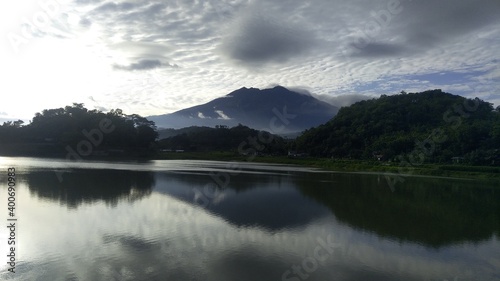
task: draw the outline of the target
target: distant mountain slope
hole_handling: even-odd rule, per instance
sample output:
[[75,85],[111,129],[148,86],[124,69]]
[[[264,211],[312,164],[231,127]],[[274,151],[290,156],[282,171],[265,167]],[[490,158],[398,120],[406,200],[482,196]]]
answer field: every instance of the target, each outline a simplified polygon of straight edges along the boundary
[[187,127],[179,129],[175,129],[171,128],[167,129],[159,129],[158,131],[158,135],[159,133],[158,139],[163,139],[176,136],[178,135],[194,133],[195,132],[200,132],[212,130],[213,128],[208,127],[204,127],[190,126],[192,127]]
[[[279,154],[281,155],[286,153],[286,145],[285,141],[282,137],[265,132],[257,130],[241,125],[230,128],[226,127],[209,128],[205,127],[187,130],[181,129],[182,133],[177,135],[162,139],[158,143],[160,149],[195,151],[235,151],[242,154],[253,154],[257,153],[272,154]],[[259,139],[269,140],[269,142],[259,144]],[[251,143],[250,139],[257,139],[257,144]]]
[[420,93],[401,94],[392,96],[383,96],[377,99],[359,102],[347,107],[341,108],[338,114],[331,120],[325,124],[307,131],[296,140],[296,149],[314,155],[341,158],[367,159],[379,155],[375,158],[384,158],[388,160],[402,154],[412,154],[413,159],[423,159],[434,162],[450,162],[452,157],[465,157],[468,163],[477,164],[499,164],[497,160],[500,149],[500,112],[493,110],[493,105],[478,99],[473,100],[443,92],[439,89]]
[[[204,104],[181,110],[170,114],[148,117],[148,119],[154,121],[159,128],[180,128],[192,126],[206,126],[213,127],[217,125],[235,126],[241,124],[257,129],[270,131],[279,134],[283,133],[298,132],[319,125],[328,121],[338,112],[338,108],[308,95],[291,91],[280,86],[270,89],[242,88],[227,95]],[[286,113],[289,118],[282,120]],[[279,128],[279,132],[274,131]]]

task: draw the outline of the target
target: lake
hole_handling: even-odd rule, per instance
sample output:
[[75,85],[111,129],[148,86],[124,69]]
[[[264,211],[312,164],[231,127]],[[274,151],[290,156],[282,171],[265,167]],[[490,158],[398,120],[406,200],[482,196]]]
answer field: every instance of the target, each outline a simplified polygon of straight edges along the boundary
[[[304,280],[430,280],[500,280],[500,189],[493,183],[471,180],[422,177],[405,177],[405,181],[391,187],[383,174],[337,173],[293,166],[249,163],[198,161],[174,161],[114,162],[90,161],[74,162],[50,159],[0,157],[0,216],[5,226],[0,229],[1,280],[178,280],[251,281],[285,280],[295,281]],[[16,169],[15,273],[9,272],[8,218],[7,170],[10,166]]]

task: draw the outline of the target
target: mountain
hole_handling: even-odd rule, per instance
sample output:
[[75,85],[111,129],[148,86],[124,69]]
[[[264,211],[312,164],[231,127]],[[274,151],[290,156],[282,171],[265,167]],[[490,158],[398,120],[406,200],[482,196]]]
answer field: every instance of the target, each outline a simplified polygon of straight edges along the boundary
[[307,152],[314,156],[341,158],[391,160],[401,155],[406,155],[410,162],[450,162],[453,157],[457,161],[466,162],[471,164],[496,165],[500,164],[500,109],[494,110],[492,104],[478,99],[470,99],[436,90],[432,90],[419,93],[402,94],[390,96],[383,95],[379,98],[356,103],[348,107],[341,108],[337,115],[327,123],[307,131],[296,140],[295,147],[298,151]]
[[204,126],[213,127],[217,125],[223,125],[231,127],[241,124],[257,129],[269,131],[276,134],[283,134],[301,131],[325,123],[338,113],[338,108],[315,98],[310,95],[294,92],[280,86],[270,89],[242,88],[227,95],[204,104],[185,109],[169,114],[146,117],[150,120],[154,121],[159,128],[180,128],[192,126]]

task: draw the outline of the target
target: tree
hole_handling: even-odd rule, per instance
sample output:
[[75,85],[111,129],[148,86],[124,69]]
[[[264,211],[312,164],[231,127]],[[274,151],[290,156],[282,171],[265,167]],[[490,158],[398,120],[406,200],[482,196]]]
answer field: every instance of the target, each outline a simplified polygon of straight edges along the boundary
[[2,126],[4,127],[8,127],[19,128],[24,124],[24,121],[20,120],[16,120],[18,121],[10,121],[4,122]]
[[151,121],[137,114],[133,114],[131,115],[127,115],[127,118],[132,121],[135,127],[144,126],[150,127],[151,128],[156,129],[156,126],[154,121]]
[[113,116],[122,117],[123,115],[123,111],[120,109],[112,109],[108,114],[108,115]]
[[89,111],[85,108],[83,103],[73,103],[73,105],[71,106],[66,106],[64,109],[66,115],[72,116],[76,116],[81,117]]
[[143,147],[147,147],[152,143],[156,141],[158,137],[158,132],[152,127],[145,125],[141,125],[136,128],[137,132],[137,137],[136,142],[137,140],[137,145]]

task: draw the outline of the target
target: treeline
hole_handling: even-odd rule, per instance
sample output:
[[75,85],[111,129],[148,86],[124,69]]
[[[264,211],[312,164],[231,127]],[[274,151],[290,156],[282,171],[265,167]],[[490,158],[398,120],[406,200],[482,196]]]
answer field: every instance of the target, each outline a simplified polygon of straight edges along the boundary
[[179,150],[204,152],[211,151],[233,151],[242,154],[254,154],[281,155],[286,154],[287,148],[287,143],[282,137],[263,131],[255,130],[241,124],[231,128],[222,125],[215,128],[201,127],[192,127],[188,130],[180,130],[180,134],[159,140],[159,148],[165,150]]
[[419,93],[403,93],[392,96],[382,96],[377,99],[362,101],[347,107],[341,108],[338,115],[325,124],[305,131],[294,143],[295,150],[309,153],[313,156],[353,159],[375,159],[389,161],[398,161],[398,158],[415,159],[426,162],[447,163],[451,162],[484,165],[500,165],[500,107],[494,109],[492,104],[478,99],[470,99],[436,90]]
[[164,139],[175,136],[183,134],[190,134],[194,132],[206,131],[214,129],[212,127],[202,126],[189,126],[191,127],[186,127],[178,129],[169,128],[167,129],[159,129],[158,131],[159,135],[159,139]]
[[55,109],[48,109],[36,114],[29,124],[23,126],[23,121],[5,122],[0,128],[0,153],[7,155],[49,155],[68,152],[68,147],[80,154],[87,155],[112,151],[120,153],[152,149],[158,136],[155,124],[147,119],[136,114],[126,115],[118,108],[106,113],[96,110],[89,110],[82,104],[74,103],[73,105]]

